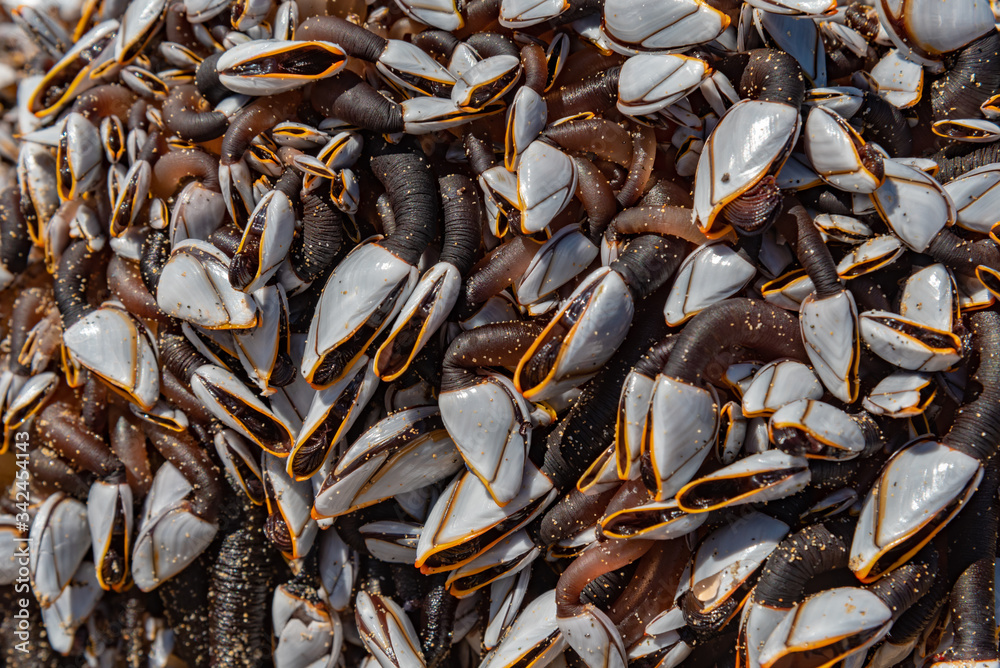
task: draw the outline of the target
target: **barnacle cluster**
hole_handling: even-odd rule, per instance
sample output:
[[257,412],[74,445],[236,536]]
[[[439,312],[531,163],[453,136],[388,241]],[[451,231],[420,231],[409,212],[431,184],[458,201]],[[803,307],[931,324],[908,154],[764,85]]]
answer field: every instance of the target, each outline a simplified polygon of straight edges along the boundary
[[474,0],[379,0],[345,3],[304,0],[13,0],[0,5],[0,411],[4,426],[0,473],[0,642],[5,666],[525,667],[530,666],[812,668],[998,664],[994,599],[1000,430],[1000,124],[1000,35],[986,0]]

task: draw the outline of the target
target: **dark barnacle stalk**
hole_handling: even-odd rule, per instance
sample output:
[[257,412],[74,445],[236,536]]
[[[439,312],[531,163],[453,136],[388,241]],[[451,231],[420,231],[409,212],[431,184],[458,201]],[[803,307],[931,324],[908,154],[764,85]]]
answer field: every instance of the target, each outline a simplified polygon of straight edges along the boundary
[[209,570],[210,583],[208,592],[210,653],[211,666],[249,667],[265,665],[270,648],[269,635],[270,616],[267,612],[273,587],[270,582],[274,569],[274,556],[263,530],[266,513],[261,506],[252,504],[237,486],[236,497],[240,499],[228,520],[228,527],[223,527],[214,561]]
[[54,278],[54,290],[55,300],[62,317],[64,329],[69,328],[93,309],[86,298],[91,278],[103,269],[104,261],[106,257],[104,253],[92,251],[88,248],[86,242],[81,240],[73,243],[64,251]]
[[1000,475],[995,457],[988,466],[982,482],[973,497],[958,518],[950,532],[948,567],[949,580],[954,581],[947,604],[950,608],[954,626],[954,641],[950,648],[934,660],[934,666],[964,665],[974,662],[991,662],[999,659],[995,639],[995,604],[992,600],[994,595],[997,524],[996,494]]
[[935,120],[976,118],[981,114],[980,106],[1000,91],[1000,35],[995,30],[990,32],[959,51],[942,76],[932,84],[931,103]]

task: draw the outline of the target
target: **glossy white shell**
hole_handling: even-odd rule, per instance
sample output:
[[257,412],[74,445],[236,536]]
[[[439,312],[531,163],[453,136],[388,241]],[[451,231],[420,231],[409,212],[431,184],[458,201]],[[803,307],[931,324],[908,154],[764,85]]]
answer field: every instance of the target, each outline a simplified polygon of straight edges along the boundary
[[639,54],[631,57],[622,65],[619,80],[617,107],[622,113],[635,116],[654,113],[682,99],[699,86],[711,72],[708,62],[688,56],[656,53],[658,54]]
[[705,308],[734,295],[744,288],[756,273],[756,266],[724,243],[710,243],[700,247],[686,257],[678,272],[664,306],[664,314],[667,325],[675,328]]
[[490,375],[484,382],[452,391],[440,393],[439,402],[442,420],[470,470],[484,482],[497,504],[506,505],[515,497],[521,488],[521,478],[526,454],[531,442],[530,407],[516,390],[511,381],[501,375]]
[[949,332],[936,331],[937,336],[944,336],[952,342],[947,348],[932,348],[922,341],[901,332],[888,324],[886,320],[894,320],[915,328],[930,329],[920,323],[889,312],[879,311],[868,311],[860,315],[860,329],[862,337],[871,349],[880,357],[900,368],[915,371],[942,371],[950,368],[961,360],[962,352],[961,341]]
[[805,651],[809,648],[815,648],[837,643],[841,639],[850,639],[850,650],[838,658],[861,651],[875,643],[887,633],[893,621],[892,611],[873,593],[863,589],[851,587],[842,587],[821,592],[793,608],[777,626],[761,650],[759,658],[761,666],[770,665],[779,657],[791,650]]
[[390,323],[415,286],[418,273],[416,269],[377,244],[368,243],[359,246],[341,261],[328,280],[316,308],[316,313],[310,325],[301,367],[304,377],[309,378],[325,355],[350,338],[380,304],[384,302],[397,288],[401,288],[390,314],[379,328],[379,332]]
[[147,329],[120,307],[95,309],[79,320],[63,333],[63,343],[72,353],[76,361],[113,385],[123,390],[145,410],[150,410],[155,404],[159,395],[159,367],[151,335]]
[[559,655],[567,645],[556,621],[556,610],[555,589],[543,594],[529,603],[510,628],[498,646],[487,655],[481,664],[481,668],[505,668],[522,662],[525,657],[530,656],[538,666],[547,665]]
[[744,392],[742,400],[743,415],[747,417],[765,416],[774,412],[782,406],[793,401],[801,399],[820,399],[823,395],[823,387],[813,371],[805,364],[792,360],[784,360],[769,363],[760,369]]
[[567,154],[544,142],[535,140],[523,152],[517,168],[517,184],[518,206],[521,212],[521,225],[523,232],[531,234],[541,231],[561,212],[574,196],[577,184],[577,173],[575,164]]
[[773,168],[780,166],[797,139],[800,125],[798,110],[785,104],[752,100],[743,100],[731,108],[719,122],[702,151],[695,176],[694,211],[702,229],[708,229],[723,206],[753,186]]
[[900,371],[888,376],[878,383],[868,396],[863,401],[863,407],[871,413],[900,418],[921,414],[926,407],[927,402],[921,397],[922,391],[934,381],[929,375],[923,373]]
[[962,47],[994,28],[995,20],[988,0],[879,0],[874,3],[881,23],[896,46],[913,58],[926,63],[938,60],[944,55]]
[[1000,183],[1000,165],[986,165],[969,172],[947,183],[944,188],[954,201],[957,212],[957,224],[967,229],[987,235],[991,228],[1000,221]]
[[517,284],[516,291],[518,302],[522,304],[530,304],[548,295],[562,286],[589,267],[598,254],[598,247],[575,226],[567,226],[560,229],[538,249]]
[[711,41],[723,33],[729,23],[728,17],[700,0],[607,0],[604,5],[603,31],[609,39],[628,49],[647,50],[677,50]]
[[983,475],[983,466],[979,461],[936,441],[924,440],[913,443],[894,455],[883,470],[864,502],[850,549],[850,568],[861,576],[865,576],[880,555],[904,542],[956,501],[962,506],[978,485]]
[[944,227],[952,224],[957,217],[954,204],[944,188],[935,180],[923,172],[891,159],[884,159],[885,180],[882,185],[872,193],[871,197],[880,215],[890,228],[907,246],[918,252],[924,251],[932,239]]
[[900,315],[940,331],[951,331],[953,327],[953,320],[957,310],[956,290],[949,270],[942,264],[936,263],[913,273],[906,281],[900,301]]
[[714,443],[718,427],[718,407],[715,396],[709,391],[667,376],[662,375],[657,377],[649,411],[646,449],[650,452],[652,469],[659,481],[655,496],[659,500],[669,499],[685,484],[692,479]]
[[833,111],[823,106],[814,106],[810,112],[805,125],[804,136],[805,151],[812,165],[823,180],[841,190],[866,193],[874,192],[880,186],[880,180],[865,167],[857,150],[863,141],[856,131],[841,117]]
[[188,508],[187,496],[194,489],[172,464],[166,462],[157,470],[152,487],[146,499],[132,557],[132,572],[136,586],[143,591],[151,591],[187,567],[212,541],[219,527],[194,515]]
[[832,405],[818,400],[799,400],[786,404],[779,409],[769,418],[769,429],[771,433],[778,429],[791,427],[805,431],[814,438],[844,453],[836,459],[849,459],[860,454],[865,446],[865,437],[859,425],[846,413]]
[[256,326],[259,313],[259,308],[250,295],[235,290],[229,283],[229,258],[214,246],[207,242],[195,239],[187,239],[174,246],[170,256],[161,273],[156,296],[158,307],[167,314],[210,329],[235,328],[242,329]]
[[749,514],[712,532],[698,547],[693,556],[693,565],[689,565],[682,576],[675,600],[688,590],[693,590],[702,612],[709,612],[727,600],[746,579],[761,566],[764,561],[788,533],[789,528],[785,523],[758,512],[752,510]]
[[849,291],[844,290],[832,296],[820,298],[813,294],[803,301],[800,308],[800,327],[807,354],[813,365],[814,372],[829,391],[840,400],[850,404],[856,397],[857,391],[856,373],[859,351],[859,335],[858,314],[853,296]]
[[923,91],[924,79],[923,67],[918,63],[906,58],[903,52],[898,49],[892,49],[873,67],[870,73],[880,95],[891,104],[900,108],[907,108],[916,104],[920,99]]

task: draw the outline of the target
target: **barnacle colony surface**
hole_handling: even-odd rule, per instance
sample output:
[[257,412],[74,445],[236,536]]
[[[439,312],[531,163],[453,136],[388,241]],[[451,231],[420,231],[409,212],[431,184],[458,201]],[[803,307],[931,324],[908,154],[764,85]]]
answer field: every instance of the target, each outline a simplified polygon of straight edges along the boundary
[[[386,668],[737,665],[741,668],[998,664],[994,593],[1000,429],[999,182],[1000,38],[986,0],[744,0],[385,0],[320,3],[309,0],[111,0],[66,4],[41,1],[0,7],[0,412],[4,427],[0,512],[0,635],[5,665],[368,667]],[[25,537],[32,549],[23,573],[17,554]]]

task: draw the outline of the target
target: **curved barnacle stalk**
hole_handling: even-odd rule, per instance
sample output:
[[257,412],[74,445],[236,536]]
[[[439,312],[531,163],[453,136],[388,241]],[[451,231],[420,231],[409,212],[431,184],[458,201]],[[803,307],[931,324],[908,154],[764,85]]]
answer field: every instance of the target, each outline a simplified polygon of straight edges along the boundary
[[457,174],[439,178],[444,226],[442,252],[437,264],[425,272],[409,297],[401,308],[388,336],[373,357],[375,374],[387,382],[392,382],[405,372],[415,357],[442,325],[458,301],[463,277],[470,272],[479,244],[478,231],[481,215],[481,208],[474,184],[469,178]]
[[483,367],[513,367],[540,330],[536,324],[515,322],[486,325],[461,333],[452,342],[444,356],[439,401],[442,421],[470,471],[480,479],[496,502],[503,507],[521,490],[521,475],[530,446],[532,429],[531,406],[519,394],[510,380],[498,374],[477,374],[476,369]]
[[841,520],[806,527],[784,539],[768,557],[755,586],[744,608],[740,622],[740,637],[737,647],[741,662],[749,668],[760,668],[760,650],[775,628],[794,606],[804,600],[806,587],[812,579],[836,569],[846,567],[848,559],[847,535],[850,529],[849,524]]
[[989,592],[995,588],[995,573],[987,568],[995,561],[995,538],[997,534],[996,492],[998,484],[998,474],[995,464],[990,463],[978,490],[956,522],[949,529],[949,561],[946,575],[942,572],[937,579],[946,581],[944,589],[954,581],[948,600],[939,600],[940,604],[950,604],[955,633],[951,646],[934,659],[935,666],[952,666],[966,662],[987,663],[997,660],[997,648],[988,638],[980,635],[983,629],[995,628],[995,601],[989,601]]
[[[777,216],[782,199],[773,179],[783,165],[798,137],[800,128],[799,110],[804,94],[803,74],[798,64],[790,55],[774,50],[760,49],[752,52],[740,82],[741,92],[745,99],[732,106],[720,120],[703,148],[695,176],[694,209],[699,228],[710,237],[721,236],[731,224],[741,234],[758,234],[767,229]],[[733,142],[746,141],[749,132],[750,145],[738,146]]]
[[374,394],[378,383],[371,361],[365,356],[361,356],[340,380],[314,394],[307,413],[300,428],[288,460],[288,473],[298,480],[308,479],[319,470],[331,449],[342,441]]
[[218,530],[217,515],[223,489],[216,470],[205,450],[186,432],[174,432],[148,423],[145,429],[152,443],[167,461],[157,470],[151,489],[146,498],[132,555],[132,571],[135,584],[143,591],[151,591],[186,568],[209,546]]
[[312,513],[316,519],[339,516],[378,502],[395,495],[410,484],[415,489],[444,479],[461,469],[461,458],[446,430],[436,405],[397,411],[378,422],[349,447],[319,488]]
[[[310,194],[303,197],[302,232],[293,241],[289,259],[293,272],[304,281],[314,281],[326,277],[334,267],[343,247],[345,220],[336,206],[332,206],[325,198],[315,194]],[[289,169],[285,173],[293,173]]]
[[1000,364],[994,352],[994,342],[1000,335],[1000,319],[993,312],[976,312],[970,319],[973,331],[973,347],[979,358],[978,367],[969,382],[975,393],[963,404],[950,430],[939,440],[928,438],[918,439],[893,455],[884,467],[865,500],[851,549],[851,568],[862,581],[871,582],[911,558],[951,521],[972,496],[983,477],[985,463],[993,456],[998,438],[995,416],[1000,403],[994,378]]
[[709,639],[738,614],[765,560],[788,534],[789,528],[784,522],[755,511],[750,513],[710,533],[693,552],[690,564],[682,576],[677,595],[677,602],[689,626],[698,638]]
[[268,602],[276,559],[266,541],[262,510],[241,499],[233,526],[226,529],[218,542],[218,549],[209,571],[208,614],[209,655],[212,665],[260,665],[271,647],[268,634]]
[[[806,356],[797,320],[786,312],[762,302],[740,299],[733,299],[707,308],[692,319],[678,337],[668,359],[656,379],[643,440],[643,479],[658,501],[670,498],[693,477],[714,443],[718,425],[718,405],[714,392],[701,387],[717,356],[739,346],[752,349],[766,356],[791,356],[803,360]],[[732,328],[730,323],[745,323],[746,327]]]
[[454,570],[470,562],[510,534],[526,525],[543,511],[556,496],[552,483],[530,460],[525,460],[519,493],[508,503],[501,507],[493,499],[479,478],[467,471],[458,475],[443,492],[432,508],[418,541],[416,565],[425,575]]
[[29,254],[33,245],[28,221],[23,209],[21,202],[22,195],[19,189],[11,187],[0,193],[0,236],[4,240],[0,250],[0,285],[7,285],[19,274],[25,271],[29,262]]
[[682,240],[652,235],[643,235],[629,242],[609,267],[596,270],[578,286],[527,350],[518,364],[514,379],[515,384],[525,398],[534,401],[549,399],[588,380],[607,362],[624,340],[630,327],[636,304],[663,285],[680,264]]
[[222,136],[228,128],[229,119],[223,111],[211,110],[208,103],[194,85],[180,85],[172,88],[162,107],[164,126],[182,138],[197,142],[208,141]]
[[592,547],[582,553],[561,575],[556,590],[556,617],[561,631],[567,642],[583,660],[585,664],[594,668],[624,667],[628,665],[624,642],[614,622],[607,613],[591,603],[583,603],[580,599],[585,585],[603,574],[611,572],[641,558],[653,545],[653,541],[636,539],[628,541],[610,540]]
[[149,491],[153,478],[146,449],[146,438],[138,419],[126,414],[117,415],[112,414],[109,419],[109,447],[124,467],[126,479],[135,500],[142,500]]
[[[302,376],[316,388],[326,387],[336,381],[367,349],[387,326],[414,288],[417,280],[416,263],[433,236],[438,207],[437,190],[426,159],[413,153],[380,156],[372,159],[373,170],[386,188],[396,225],[394,232],[383,239],[360,245],[340,263],[327,281],[310,325],[302,367]],[[370,280],[373,270],[382,276],[380,281]]]
[[770,668],[794,662],[796,658],[820,652],[837,660],[849,659],[852,655],[861,654],[885,636],[894,622],[933,585],[937,563],[937,552],[926,552],[890,573],[883,580],[866,588],[844,587],[829,589],[813,596],[798,604],[778,623],[760,650],[759,659],[761,668]]

